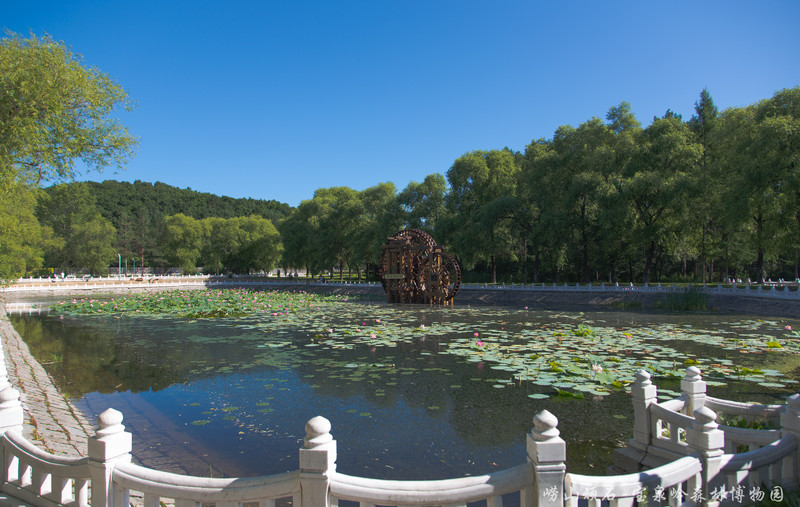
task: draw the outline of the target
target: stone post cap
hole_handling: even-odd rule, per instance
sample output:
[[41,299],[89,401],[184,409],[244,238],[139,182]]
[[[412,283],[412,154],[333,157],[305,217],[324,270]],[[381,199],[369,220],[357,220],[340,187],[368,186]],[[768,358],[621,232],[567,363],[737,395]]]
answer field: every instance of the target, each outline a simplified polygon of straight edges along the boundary
[[684,380],[690,381],[694,381],[701,380],[702,378],[700,369],[695,366],[689,366],[686,370],[686,374]]
[[0,391],[0,409],[13,407],[19,405],[20,392],[9,385]]
[[561,434],[557,427],[558,421],[557,417],[547,410],[543,410],[536,415],[533,419],[534,424],[534,428],[531,433],[532,437],[537,441],[546,441],[557,437]]
[[788,405],[792,410],[800,412],[800,393],[796,393],[788,397],[787,402]]
[[695,410],[693,413],[696,423],[700,427],[701,431],[709,431],[717,428],[718,426],[716,422],[717,414],[708,407],[704,406]]
[[330,421],[321,416],[316,416],[308,421],[305,426],[306,434],[303,447],[305,449],[312,449],[332,441],[334,437],[330,434],[331,426]]
[[123,419],[123,414],[115,409],[109,408],[98,416],[97,419],[98,430],[96,434],[96,438],[102,438],[124,432],[125,426],[121,424]]
[[635,376],[635,382],[641,384],[651,384],[650,378],[651,378],[650,373],[643,369],[640,369]]

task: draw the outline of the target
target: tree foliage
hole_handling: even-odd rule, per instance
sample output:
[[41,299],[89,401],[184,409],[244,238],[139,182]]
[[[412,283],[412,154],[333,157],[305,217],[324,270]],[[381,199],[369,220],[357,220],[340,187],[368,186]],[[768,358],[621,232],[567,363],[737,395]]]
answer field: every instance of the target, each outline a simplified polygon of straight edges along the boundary
[[[121,167],[138,143],[115,115],[121,109],[131,109],[131,102],[123,88],[99,70],[88,66],[66,45],[47,36],[24,38],[8,31],[0,41],[0,226],[0,279],[11,278],[37,270],[41,265],[45,251],[70,249],[71,261],[94,270],[108,260],[96,260],[106,256],[106,239],[114,235],[111,227],[97,216],[70,226],[53,236],[50,226],[40,226],[34,214],[39,185],[48,181],[70,180],[80,171],[79,164],[88,169],[101,169],[107,166]],[[64,245],[65,237],[79,235],[89,243],[81,245]],[[91,244],[96,251],[81,253],[76,247],[85,250]]]
[[80,161],[89,168],[100,169],[107,166],[121,166],[132,153],[137,141],[112,113],[121,108],[130,109],[132,104],[123,88],[98,69],[87,66],[80,57],[63,44],[47,36],[24,38],[12,32],[0,40],[0,173],[4,181],[17,180],[29,183],[37,183],[54,179],[71,179],[76,173],[76,162]]
[[[433,174],[398,191],[392,182],[382,183],[359,191],[346,187],[321,188],[295,209],[274,201],[234,200],[161,184],[108,182],[57,186],[46,189],[37,209],[38,224],[24,218],[33,200],[5,195],[0,199],[4,219],[32,225],[23,231],[10,225],[0,231],[0,253],[17,251],[13,266],[0,269],[26,271],[41,263],[41,245],[50,244],[45,265],[71,265],[100,270],[112,250],[107,250],[96,260],[79,256],[80,246],[111,237],[118,253],[137,257],[143,265],[181,267],[185,272],[242,273],[267,271],[277,265],[316,272],[375,271],[385,239],[403,227],[424,229],[459,258],[468,279],[490,281],[693,281],[800,277],[800,88],[790,88],[752,105],[718,111],[708,90],[701,91],[692,118],[686,121],[669,109],[644,128],[625,101],[609,109],[604,120],[593,117],[577,126],[561,125],[550,139],[534,139],[521,154],[510,149],[470,151],[455,160],[445,175]],[[109,224],[100,223],[98,210]],[[104,252],[97,243],[91,250]]]

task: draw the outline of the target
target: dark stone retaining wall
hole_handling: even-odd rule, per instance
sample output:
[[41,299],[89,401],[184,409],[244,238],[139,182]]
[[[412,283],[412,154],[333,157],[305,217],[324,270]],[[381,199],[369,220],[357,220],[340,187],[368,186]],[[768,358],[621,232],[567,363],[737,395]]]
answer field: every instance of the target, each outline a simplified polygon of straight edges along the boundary
[[[656,310],[666,297],[666,293],[611,292],[565,290],[559,291],[548,290],[496,289],[473,287],[461,287],[455,299],[455,307],[488,305],[547,310],[582,310],[586,311],[631,310]],[[793,318],[800,318],[800,300],[793,300],[763,297],[709,294],[707,299],[709,311],[715,312]],[[310,292],[360,295],[376,302],[385,302],[385,294],[380,286],[348,285],[313,283],[279,283],[269,282],[262,287],[272,290],[302,290]],[[154,290],[169,290],[173,288],[151,287],[145,285],[118,287],[111,286],[90,290],[50,290],[41,288],[29,291],[0,293],[0,301],[29,300],[44,297],[62,297],[106,293],[140,292]],[[201,289],[206,287],[202,282],[194,285],[177,286],[173,289]],[[224,285],[224,287],[236,287],[234,282]],[[223,286],[214,284],[212,288]]]
[[[466,288],[462,287],[458,292],[455,299],[455,307],[472,306],[504,306],[542,310],[558,310],[573,309],[589,311],[626,310],[656,310],[666,297],[665,293],[628,293],[566,290],[562,291],[540,290]],[[730,313],[791,318],[800,318],[800,301],[787,300],[765,297],[752,297],[709,294],[707,300],[709,312]],[[380,302],[386,301],[382,287],[368,286],[343,286],[319,284],[309,284],[304,286],[300,284],[270,284],[269,289],[304,290],[309,292],[366,295]]]

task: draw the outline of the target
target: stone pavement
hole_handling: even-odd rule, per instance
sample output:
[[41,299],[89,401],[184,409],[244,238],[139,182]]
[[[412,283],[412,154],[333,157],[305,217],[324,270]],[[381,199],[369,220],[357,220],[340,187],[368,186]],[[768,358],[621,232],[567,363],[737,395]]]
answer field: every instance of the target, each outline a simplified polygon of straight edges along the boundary
[[78,457],[86,455],[88,436],[94,434],[94,427],[73,404],[58,391],[46,371],[31,354],[27,346],[10,323],[6,314],[4,306],[0,304],[0,336],[4,350],[7,374],[13,387],[20,391],[25,416],[24,435],[31,442],[53,454]]

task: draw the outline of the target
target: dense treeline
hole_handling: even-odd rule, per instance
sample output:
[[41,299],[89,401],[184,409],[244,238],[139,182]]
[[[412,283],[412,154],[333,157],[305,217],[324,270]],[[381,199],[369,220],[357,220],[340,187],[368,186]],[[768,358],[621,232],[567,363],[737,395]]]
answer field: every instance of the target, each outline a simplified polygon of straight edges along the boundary
[[44,190],[37,207],[46,267],[84,268],[101,273],[116,262],[116,254],[148,267],[179,267],[190,273],[201,267],[211,273],[262,271],[279,264],[282,268],[363,273],[375,275],[381,246],[389,235],[407,226],[428,231],[462,262],[468,279],[487,281],[596,281],[619,282],[761,280],[767,277],[797,278],[800,270],[800,170],[800,88],[792,88],[750,106],[717,111],[709,92],[704,89],[695,105],[695,114],[686,121],[669,110],[643,128],[626,102],[610,108],[604,119],[592,118],[577,126],[560,126],[550,139],[535,139],[520,153],[509,149],[469,152],[456,159],[445,175],[433,174],[398,191],[391,182],[358,191],[345,187],[322,188],[295,209],[274,201],[236,200],[174,188],[163,184],[108,182],[59,185]]
[[508,149],[470,152],[457,159],[444,177],[436,174],[397,193],[389,182],[360,192],[345,188],[320,189],[279,226],[285,247],[283,262],[286,267],[358,269],[376,263],[384,237],[404,226],[426,229],[460,259],[472,277],[510,281],[723,281],[732,278],[762,280],[767,276],[797,279],[800,268],[800,170],[800,87],[781,91],[753,105],[718,111],[708,91],[703,90],[688,122],[669,110],[643,128],[626,102],[610,108],[604,121],[593,117],[577,127],[559,126],[551,139],[535,139],[521,154]]

